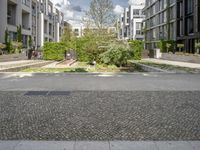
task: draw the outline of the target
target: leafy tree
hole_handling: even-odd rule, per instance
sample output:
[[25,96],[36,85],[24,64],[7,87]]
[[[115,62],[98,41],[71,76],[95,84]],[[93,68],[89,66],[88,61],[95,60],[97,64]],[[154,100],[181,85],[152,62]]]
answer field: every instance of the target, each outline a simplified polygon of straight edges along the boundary
[[71,41],[73,37],[72,33],[72,29],[70,25],[69,24],[64,27],[64,32],[62,38],[62,42],[64,42]]
[[87,14],[88,14],[88,17],[90,17],[96,26],[97,28],[101,30],[106,28],[111,24],[113,24],[115,16],[114,18],[114,15],[113,10],[114,6],[113,5],[112,0],[92,0],[90,4],[90,8]]
[[9,36],[8,29],[6,29],[5,32],[5,39],[6,51],[7,49],[8,53],[12,53],[12,49],[13,50],[11,39],[10,41]]
[[31,35],[29,35],[28,44],[29,42],[29,47],[32,47],[33,43]]
[[8,35],[9,37],[8,29],[6,29],[5,32],[5,44],[9,43],[8,42]]

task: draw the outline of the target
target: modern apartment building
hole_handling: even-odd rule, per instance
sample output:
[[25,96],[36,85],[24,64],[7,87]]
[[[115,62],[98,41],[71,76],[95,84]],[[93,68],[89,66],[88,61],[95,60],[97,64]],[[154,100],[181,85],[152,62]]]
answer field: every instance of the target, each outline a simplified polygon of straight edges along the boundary
[[[144,9],[143,10],[145,14],[146,18],[145,19],[145,35],[146,49],[150,49],[149,50],[153,49],[157,47],[157,42],[159,42],[161,40],[176,40],[176,30],[177,32],[176,23],[176,12],[177,14],[176,7],[176,0],[146,0],[146,5]],[[191,0],[187,0],[189,1]]]
[[72,31],[75,37],[79,38],[83,36],[84,34],[84,30],[85,28],[84,27],[80,25],[81,26],[72,26]]
[[21,26],[22,30],[23,47],[28,47],[29,45],[29,40],[30,36],[32,39],[32,43],[35,48],[39,48],[42,47],[45,41],[54,41],[58,42],[63,32],[64,24],[64,17],[62,12],[61,12],[53,6],[53,3],[49,0],[0,0],[0,21],[1,19],[0,28],[0,42],[3,43],[5,42],[5,31],[7,30],[9,34],[9,38],[12,42],[17,40],[17,28]]
[[184,44],[184,49],[181,49],[189,53],[195,53],[195,42],[200,42],[200,0],[177,0],[177,43]]
[[144,38],[144,36],[142,30],[142,23],[145,17],[142,11],[145,5],[143,4],[139,4],[137,5],[131,5],[127,8],[125,8],[123,14],[121,14],[119,24],[119,29],[118,38],[122,40],[143,40]]

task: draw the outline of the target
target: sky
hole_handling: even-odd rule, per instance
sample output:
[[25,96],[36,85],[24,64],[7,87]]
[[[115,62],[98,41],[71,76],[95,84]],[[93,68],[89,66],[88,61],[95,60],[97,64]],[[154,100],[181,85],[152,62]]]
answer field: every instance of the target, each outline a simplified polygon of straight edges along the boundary
[[[91,0],[52,0],[52,1],[56,6],[58,8],[63,12],[65,16],[65,20],[67,21],[71,24],[75,26],[77,25],[77,26],[81,24],[81,20],[82,20],[86,11],[88,10],[90,3]],[[123,9],[123,8],[128,6],[128,4],[139,4],[145,1],[143,0],[113,0],[114,8],[114,12],[118,15],[122,13]]]

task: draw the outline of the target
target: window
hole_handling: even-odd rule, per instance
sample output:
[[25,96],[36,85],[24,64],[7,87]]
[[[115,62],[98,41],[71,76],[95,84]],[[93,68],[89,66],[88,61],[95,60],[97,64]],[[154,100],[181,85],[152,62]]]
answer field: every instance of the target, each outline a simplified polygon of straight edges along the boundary
[[133,11],[133,15],[140,15],[140,9],[134,9]]

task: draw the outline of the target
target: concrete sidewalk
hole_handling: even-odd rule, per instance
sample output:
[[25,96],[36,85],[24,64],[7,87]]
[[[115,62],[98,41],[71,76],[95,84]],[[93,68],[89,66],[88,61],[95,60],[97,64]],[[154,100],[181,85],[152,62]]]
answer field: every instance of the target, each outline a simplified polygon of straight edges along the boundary
[[200,148],[200,141],[106,141],[104,142],[94,141],[46,141],[0,141],[0,150],[199,150]]
[[185,62],[173,61],[159,59],[149,58],[145,58],[147,59],[143,59],[141,60],[146,61],[154,63],[164,64],[177,66],[191,68],[196,69],[200,69],[200,64],[190,63]]
[[52,61],[36,60],[19,60],[21,61],[16,61],[4,62],[0,62],[0,72],[9,71],[7,72],[11,71],[12,72],[19,71],[19,70],[24,68],[24,69],[29,67],[40,66],[46,65],[52,62]]

